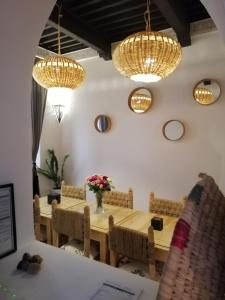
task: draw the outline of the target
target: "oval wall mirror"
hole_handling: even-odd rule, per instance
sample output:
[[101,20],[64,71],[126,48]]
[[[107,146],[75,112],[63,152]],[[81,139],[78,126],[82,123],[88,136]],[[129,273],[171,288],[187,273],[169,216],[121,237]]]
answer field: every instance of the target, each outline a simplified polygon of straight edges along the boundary
[[179,140],[184,136],[185,130],[184,124],[181,121],[177,120],[169,120],[163,125],[163,129],[162,129],[164,137],[168,140],[174,141],[178,141]]
[[152,104],[153,99],[152,98],[152,94],[150,90],[146,88],[142,87],[141,87],[133,90],[129,96],[128,100],[128,104],[131,110],[136,113],[143,113],[147,111],[148,111]]
[[94,124],[97,131],[101,133],[103,133],[109,130],[111,126],[111,121],[109,117],[105,115],[98,115],[95,120]]
[[221,90],[219,85],[215,80],[209,79],[204,79],[197,83],[195,87],[194,86],[193,95],[195,100],[200,104],[204,105],[208,105],[212,104],[218,100],[220,96]]

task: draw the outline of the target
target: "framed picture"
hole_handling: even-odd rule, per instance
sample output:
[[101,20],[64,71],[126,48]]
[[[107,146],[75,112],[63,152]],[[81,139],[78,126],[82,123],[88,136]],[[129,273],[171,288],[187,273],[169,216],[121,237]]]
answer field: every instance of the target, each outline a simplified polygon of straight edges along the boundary
[[4,185],[0,185],[0,259],[16,251],[17,250],[16,227],[15,218],[15,214],[14,195],[13,184],[8,184]]

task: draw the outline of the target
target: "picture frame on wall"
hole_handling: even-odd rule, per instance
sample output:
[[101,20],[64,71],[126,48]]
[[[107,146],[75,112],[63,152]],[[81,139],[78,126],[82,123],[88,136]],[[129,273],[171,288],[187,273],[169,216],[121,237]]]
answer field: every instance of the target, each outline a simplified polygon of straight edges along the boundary
[[9,183],[11,184],[0,185],[0,259],[14,252],[16,252],[17,248],[16,228],[15,215],[14,191],[13,183]]

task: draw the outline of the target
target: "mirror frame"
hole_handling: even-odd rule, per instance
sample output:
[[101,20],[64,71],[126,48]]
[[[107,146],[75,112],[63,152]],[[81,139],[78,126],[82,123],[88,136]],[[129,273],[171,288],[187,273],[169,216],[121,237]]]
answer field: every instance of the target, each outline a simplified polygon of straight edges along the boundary
[[[194,101],[198,103],[200,105],[206,106],[211,105],[217,102],[219,99],[221,95],[221,87],[218,81],[213,79],[205,78],[196,83],[193,89],[193,97]],[[220,90],[219,94],[217,98],[214,102],[206,104],[203,104],[197,101],[195,98],[194,92],[197,87],[201,82],[206,81],[208,81],[206,80],[213,81],[219,86]]]
[[[162,126],[162,131],[163,135],[167,140],[172,141],[178,141],[182,139],[185,134],[185,127],[183,122],[179,120],[175,119],[171,119],[164,123],[163,128]],[[169,136],[166,136],[165,131],[166,126],[170,123],[175,121],[178,122],[182,125],[183,130],[182,134],[179,138],[175,139],[171,139],[167,137]]]
[[[94,122],[95,129],[100,133],[104,133],[108,132],[111,128],[111,121],[110,117],[106,115],[100,114],[101,115],[97,115]],[[99,130],[97,126],[98,119],[101,117],[106,117],[108,122],[108,126],[106,130],[102,131]]]
[[[131,91],[130,95],[129,93],[128,101],[128,105],[131,111],[134,112],[134,113],[139,115],[140,114],[146,113],[152,106],[153,102],[153,96],[152,92],[149,88],[143,87],[138,87]],[[144,89],[148,91],[150,93],[152,100],[151,98],[151,103],[147,110],[146,110],[143,112],[139,113],[135,112],[131,106],[131,99],[133,95],[136,91],[141,90],[139,89]]]

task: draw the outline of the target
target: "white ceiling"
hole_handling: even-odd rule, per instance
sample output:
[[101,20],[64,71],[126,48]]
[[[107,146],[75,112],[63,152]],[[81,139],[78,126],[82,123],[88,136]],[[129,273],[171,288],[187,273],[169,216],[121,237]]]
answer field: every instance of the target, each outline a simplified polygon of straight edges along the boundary
[[202,4],[203,4],[213,20],[216,25],[218,30],[224,41],[225,43],[225,0],[201,0]]

